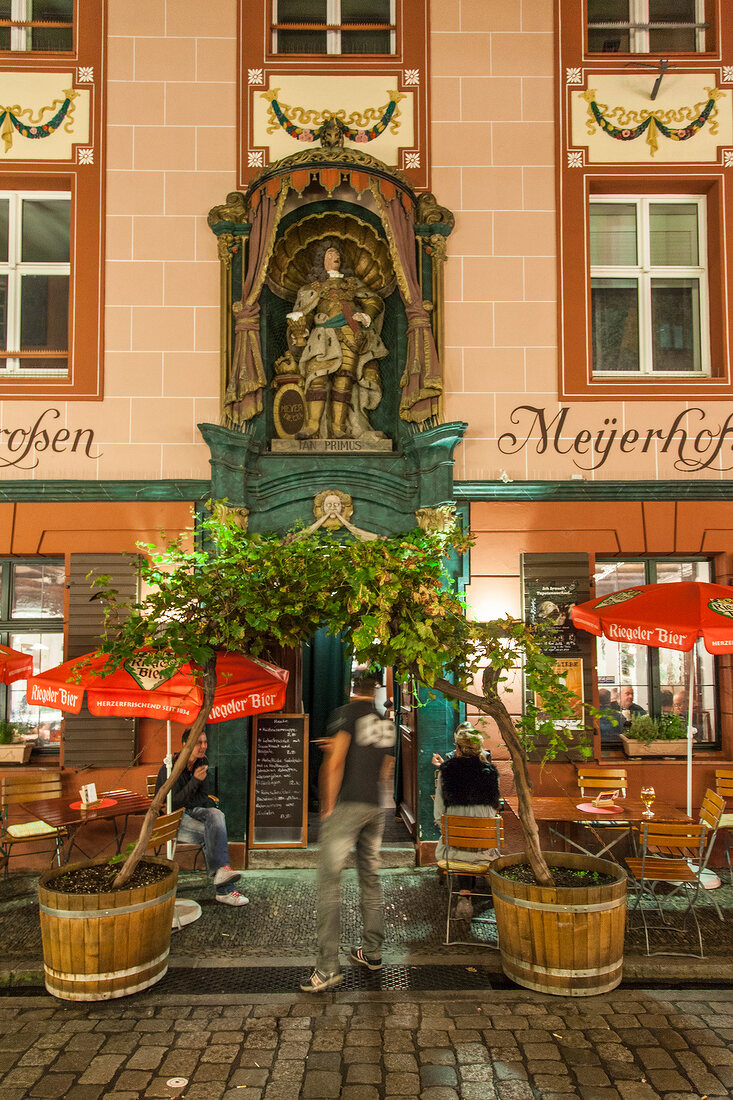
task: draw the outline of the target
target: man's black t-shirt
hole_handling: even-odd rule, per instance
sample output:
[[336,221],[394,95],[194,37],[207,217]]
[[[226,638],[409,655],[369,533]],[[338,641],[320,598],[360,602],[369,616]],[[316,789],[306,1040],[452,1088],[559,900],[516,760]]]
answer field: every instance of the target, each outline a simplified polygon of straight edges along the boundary
[[350,703],[334,711],[329,720],[327,733],[332,736],[342,730],[349,734],[351,738],[345,761],[343,780],[338,798],[339,802],[359,802],[380,805],[379,781],[384,757],[394,754],[395,738],[395,727],[393,722],[381,717],[370,698]]

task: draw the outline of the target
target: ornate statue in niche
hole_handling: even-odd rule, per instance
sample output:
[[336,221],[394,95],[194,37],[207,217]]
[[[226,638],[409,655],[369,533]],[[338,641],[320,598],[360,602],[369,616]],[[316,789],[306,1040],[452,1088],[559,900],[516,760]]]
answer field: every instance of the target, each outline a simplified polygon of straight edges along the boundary
[[328,438],[377,439],[385,436],[371,427],[368,415],[380,402],[382,395],[379,361],[389,354],[380,336],[385,304],[380,296],[360,280],[344,260],[342,244],[329,237],[316,247],[307,281],[298,291],[293,310],[287,316],[289,349],[303,383],[307,413],[306,422],[296,435],[298,439]]

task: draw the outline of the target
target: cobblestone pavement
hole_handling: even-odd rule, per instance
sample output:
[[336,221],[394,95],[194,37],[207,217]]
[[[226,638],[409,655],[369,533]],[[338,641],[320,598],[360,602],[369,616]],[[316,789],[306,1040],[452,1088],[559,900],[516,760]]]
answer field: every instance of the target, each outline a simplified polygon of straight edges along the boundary
[[[214,889],[205,875],[183,872],[179,879],[178,896],[192,898],[202,904],[202,918],[175,936],[171,945],[172,959],[189,961],[229,954],[233,959],[272,957],[283,960],[312,953],[316,940],[316,879],[314,870],[245,871],[240,887],[251,903],[242,911],[215,904]],[[444,953],[446,891],[432,868],[387,870],[381,873],[386,931],[384,955],[390,961],[412,958],[419,952]],[[36,876],[11,875],[9,880],[0,881],[0,969],[40,969],[41,945]],[[700,914],[707,956],[733,955],[733,886],[727,882],[713,893],[728,917],[721,923],[707,894],[701,898]],[[356,871],[346,871],[342,880],[342,943],[360,943],[361,925]],[[643,930],[637,918],[626,935],[626,957],[644,950]],[[473,935],[477,941],[496,939],[492,929],[474,924]],[[671,933],[667,936],[674,951],[690,939]],[[476,954],[471,947],[453,953]]]
[[588,999],[549,997],[522,991],[486,991],[449,1000],[433,995],[372,994],[280,995],[256,998],[222,997],[163,997],[153,991],[122,1001],[76,1005],[41,998],[6,997],[0,1000],[0,1094],[4,1100],[63,1097],[73,1100],[137,1100],[141,1097],[205,1100],[245,1096],[249,1100],[410,1100],[569,1100],[574,1096],[587,1100],[710,1100],[733,1095],[733,991],[687,990],[621,990]]

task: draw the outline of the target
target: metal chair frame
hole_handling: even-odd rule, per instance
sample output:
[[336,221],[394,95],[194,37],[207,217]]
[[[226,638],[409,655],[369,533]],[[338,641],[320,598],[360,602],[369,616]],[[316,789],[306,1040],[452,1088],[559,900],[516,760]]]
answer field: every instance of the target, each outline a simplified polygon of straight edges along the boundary
[[[55,827],[39,820],[9,824],[9,807],[29,801],[60,797],[62,793],[61,776],[57,773],[31,773],[33,774],[5,776],[0,782],[0,861],[3,865],[5,878],[9,873],[9,863],[14,845],[22,844],[34,844],[52,841],[54,846],[51,852],[51,866],[55,858],[60,868],[62,861],[63,840],[69,835],[66,829]],[[38,831],[34,826],[46,826]]]
[[[713,848],[725,805],[724,799],[710,788],[707,788],[700,807],[699,818],[699,824],[705,826],[707,839],[705,845],[703,870],[707,867]],[[712,890],[710,898],[721,921],[725,920],[723,913]],[[649,855],[663,857],[669,854],[665,849],[655,845]]]
[[[196,871],[198,862],[200,855],[204,860],[204,865],[206,866],[205,854],[203,844],[198,844],[186,841],[175,844],[183,851],[194,851],[192,870]],[[153,798],[155,794],[155,787],[157,779],[157,775],[146,775],[146,793],[149,798]],[[159,820],[163,820],[166,815],[162,815]],[[181,814],[185,811],[181,808]],[[155,828],[157,828],[157,822]]]
[[[501,815],[494,817],[470,817],[458,815],[444,814],[441,818],[441,837],[447,849],[453,848],[469,851],[478,851],[496,848],[502,854],[504,842],[504,824]],[[444,945],[465,945],[495,948],[499,945],[471,940],[451,939],[451,924],[457,919],[452,915],[454,898],[458,897],[457,878],[464,875],[483,877],[487,874],[492,861],[478,863],[458,860],[447,855],[445,859],[438,860],[438,865],[446,874],[448,894]],[[472,897],[493,898],[491,889],[481,891],[474,888],[471,893]],[[495,919],[487,917],[473,917],[473,922],[490,924],[496,927]]]
[[[666,824],[649,821],[643,823],[641,833],[642,855],[625,861],[633,878],[635,901],[629,910],[629,917],[634,912],[640,913],[644,928],[647,955],[680,955],[705,958],[702,933],[695,908],[695,903],[703,887],[701,878],[714,838],[705,823],[685,824]],[[697,933],[699,953],[663,949],[651,951],[650,932],[671,929],[684,932],[691,917]],[[673,917],[675,911],[665,906],[665,902],[684,897],[688,903],[680,912],[679,928]],[[656,890],[661,884],[670,885],[674,888],[662,897]],[[645,908],[643,903],[645,899],[654,903],[652,908]],[[659,917],[659,923],[652,923],[650,912]]]
[[[620,820],[611,819],[592,823],[580,817],[575,824],[580,824],[593,835],[600,845],[599,850],[592,851],[553,827],[549,827],[550,840],[554,847],[555,837],[583,854],[601,858],[607,857],[613,859],[612,849],[625,838],[631,839],[634,852],[636,853],[636,842],[633,826]],[[625,767],[590,765],[578,766],[578,782],[580,797],[592,799],[600,793],[619,790],[621,799],[626,798],[627,788],[627,772]],[[616,834],[614,838],[605,844],[599,830],[607,830]]]

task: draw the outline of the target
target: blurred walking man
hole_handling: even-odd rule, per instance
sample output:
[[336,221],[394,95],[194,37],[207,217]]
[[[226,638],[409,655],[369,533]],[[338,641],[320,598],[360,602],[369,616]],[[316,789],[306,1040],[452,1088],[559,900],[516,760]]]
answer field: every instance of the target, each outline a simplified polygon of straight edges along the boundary
[[384,812],[380,798],[382,781],[390,775],[394,761],[395,727],[393,722],[380,716],[374,704],[374,695],[378,680],[369,673],[360,673],[354,678],[351,702],[333,713],[329,722],[324,764],[321,770],[321,828],[319,849],[317,930],[318,948],[316,967],[307,981],[301,984],[301,991],[318,993],[338,987],[342,982],[339,960],[341,874],[350,853],[355,846],[363,930],[363,946],[351,948],[351,960],[373,971],[380,970],[384,925],[381,886],[379,880],[380,850],[384,826]]

